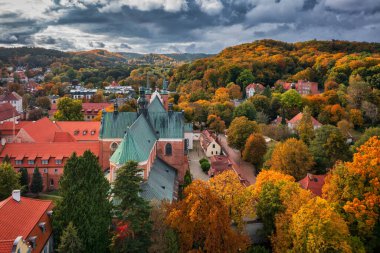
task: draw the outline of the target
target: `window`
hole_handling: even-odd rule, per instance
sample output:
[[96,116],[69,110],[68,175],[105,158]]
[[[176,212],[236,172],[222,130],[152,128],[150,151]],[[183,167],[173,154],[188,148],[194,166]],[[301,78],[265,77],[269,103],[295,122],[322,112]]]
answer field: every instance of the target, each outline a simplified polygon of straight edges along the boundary
[[50,179],[50,186],[54,186],[54,180],[52,179]]
[[96,130],[92,130],[91,133],[91,135],[95,135]]
[[62,164],[62,160],[61,159],[57,159],[56,161],[55,159],[56,164]]
[[48,173],[48,169],[46,168],[44,168],[43,171],[43,173],[47,174]]
[[38,225],[43,233],[46,231],[46,223],[44,222],[40,222]]
[[16,165],[22,165],[23,161],[21,160],[17,160],[15,161]]
[[215,144],[214,143],[212,147],[215,148]]
[[79,134],[79,130],[75,130],[74,133],[74,135],[78,135]]
[[212,156],[213,155],[213,151],[211,151]]
[[117,149],[118,145],[118,143],[117,142],[113,142],[110,147],[111,151],[115,151]]
[[54,169],[54,173],[57,174],[58,174],[58,169]]
[[28,164],[31,165],[32,165],[36,162],[33,160],[28,160]]
[[83,135],[85,135],[89,132],[87,130],[83,130]]
[[49,164],[48,163],[48,160],[42,160],[42,164],[45,165]]
[[170,156],[172,155],[172,145],[169,143],[167,143],[165,147],[165,155]]

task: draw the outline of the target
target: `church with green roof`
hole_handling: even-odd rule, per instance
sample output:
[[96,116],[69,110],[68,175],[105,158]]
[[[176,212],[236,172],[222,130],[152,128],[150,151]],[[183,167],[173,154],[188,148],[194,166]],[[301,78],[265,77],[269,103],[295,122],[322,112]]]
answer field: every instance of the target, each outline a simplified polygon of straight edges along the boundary
[[160,200],[164,199],[171,200],[176,199],[177,195],[178,186],[183,180],[184,174],[189,167],[187,155],[189,146],[191,140],[187,136],[192,133],[192,127],[184,121],[184,112],[173,111],[173,106],[168,101],[168,93],[165,89],[159,92],[158,90],[151,93],[149,89],[141,87],[139,91],[138,108],[138,112],[119,112],[116,104],[113,112],[103,112],[101,122],[101,126],[99,135],[101,148],[101,155],[100,159],[104,167],[108,165],[110,169],[109,178],[110,182],[114,181],[116,177],[116,171],[128,161],[134,161],[138,162],[138,166],[143,169],[142,177],[145,179],[142,185],[142,197],[148,200],[156,199]]

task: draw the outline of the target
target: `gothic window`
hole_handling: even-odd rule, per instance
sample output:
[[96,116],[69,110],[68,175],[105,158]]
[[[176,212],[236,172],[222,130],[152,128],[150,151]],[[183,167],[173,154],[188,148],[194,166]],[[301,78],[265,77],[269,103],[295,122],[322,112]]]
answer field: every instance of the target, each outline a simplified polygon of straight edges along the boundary
[[167,143],[165,147],[165,155],[170,156],[172,155],[172,145],[169,143]]
[[114,151],[118,148],[118,143],[117,142],[113,142],[110,147],[111,151],[115,152]]

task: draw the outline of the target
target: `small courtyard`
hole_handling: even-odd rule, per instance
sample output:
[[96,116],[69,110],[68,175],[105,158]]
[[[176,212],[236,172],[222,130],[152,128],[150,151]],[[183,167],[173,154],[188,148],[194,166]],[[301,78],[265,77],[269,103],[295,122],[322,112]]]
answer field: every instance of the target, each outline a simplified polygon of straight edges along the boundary
[[193,177],[193,180],[197,179],[205,181],[208,181],[209,178],[208,175],[203,172],[200,166],[199,160],[206,157],[200,145],[200,141],[194,141],[193,145],[193,149],[189,151],[189,161],[190,171]]

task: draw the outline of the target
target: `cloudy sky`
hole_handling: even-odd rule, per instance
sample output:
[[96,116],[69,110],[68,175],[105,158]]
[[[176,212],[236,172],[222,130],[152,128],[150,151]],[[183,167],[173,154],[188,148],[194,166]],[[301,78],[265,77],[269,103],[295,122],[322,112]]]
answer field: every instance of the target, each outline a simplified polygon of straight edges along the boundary
[[225,47],[264,38],[269,38],[291,42],[318,39],[328,40],[335,39],[380,42],[380,0],[0,0],[0,46],[37,46],[68,51],[102,48],[112,51],[135,52],[145,53],[190,52],[217,53]]

